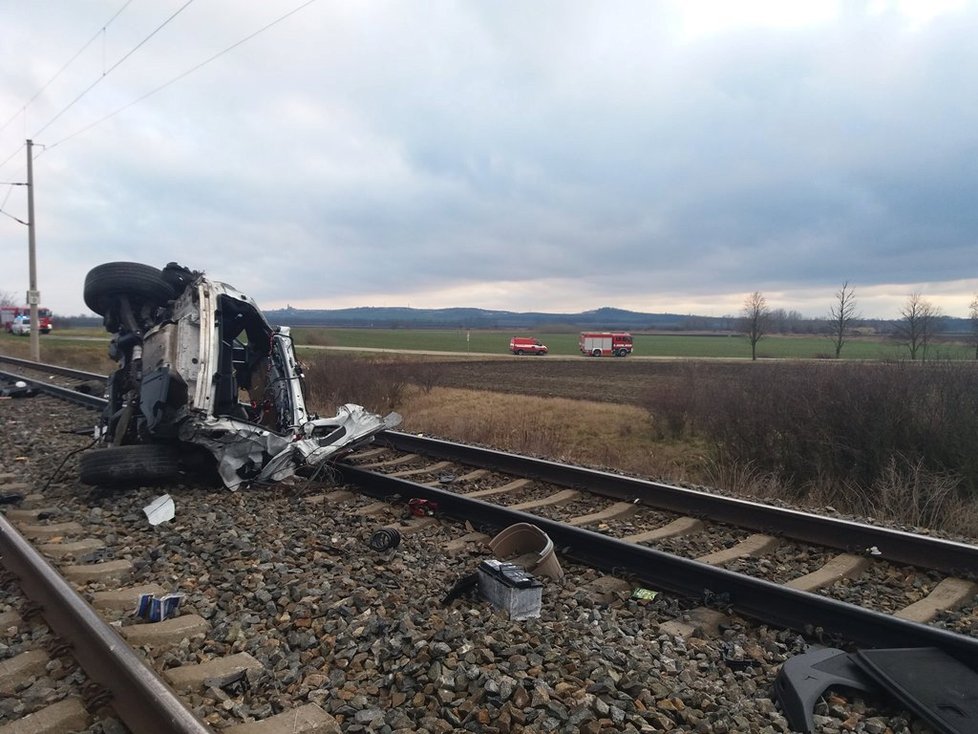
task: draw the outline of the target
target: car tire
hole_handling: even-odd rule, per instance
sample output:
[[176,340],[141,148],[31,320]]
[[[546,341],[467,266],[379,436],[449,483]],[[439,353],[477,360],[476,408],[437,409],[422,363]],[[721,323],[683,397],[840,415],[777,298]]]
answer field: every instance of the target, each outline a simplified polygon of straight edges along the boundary
[[591,356],[598,357],[600,357],[602,353],[600,349],[594,349],[591,354]]
[[174,288],[164,278],[161,269],[139,263],[121,262],[111,262],[94,267],[85,277],[83,295],[86,305],[97,314],[103,316],[110,310],[114,298],[125,295],[141,304],[153,307],[162,305],[175,297]]
[[523,356],[524,353],[523,350],[517,350],[516,353],[517,356]]
[[114,446],[82,453],[79,460],[80,472],[80,481],[86,485],[111,487],[160,485],[171,482],[181,475],[179,455],[175,447],[161,444],[142,444],[139,445]]

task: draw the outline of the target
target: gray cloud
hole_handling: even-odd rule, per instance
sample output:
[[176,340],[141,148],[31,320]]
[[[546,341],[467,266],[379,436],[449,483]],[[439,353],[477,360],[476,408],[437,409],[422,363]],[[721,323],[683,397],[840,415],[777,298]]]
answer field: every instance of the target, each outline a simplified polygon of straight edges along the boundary
[[[734,311],[741,293],[759,288],[784,292],[825,289],[827,303],[842,280],[908,292],[919,284],[975,279],[976,90],[978,11],[969,4],[919,22],[893,11],[875,14],[848,3],[830,21],[774,27],[763,17],[697,33],[690,3],[545,3],[516,8],[489,4],[411,6],[373,2],[348,6],[318,3],[113,118],[49,150],[37,159],[39,242],[45,300],[61,312],[81,311],[81,277],[87,268],[104,260],[183,261],[236,284],[268,304],[319,301],[323,306],[392,304],[439,305],[447,290],[464,305],[528,309],[654,304],[656,292],[702,301],[713,295]],[[255,2],[189,7],[37,138],[50,146],[148,92],[274,19],[284,10]],[[51,9],[38,2],[10,8],[0,34],[0,123],[12,115],[117,8],[107,0]],[[0,161],[116,60],[179,6],[128,8],[95,45],[0,134]],[[20,292],[26,283],[26,259],[0,277],[0,289]],[[27,240],[21,227],[4,217],[0,233],[6,251]],[[23,176],[22,154],[0,169],[3,181]],[[485,285],[493,286],[498,303],[468,303]],[[23,205],[14,192],[5,209],[22,216]]]

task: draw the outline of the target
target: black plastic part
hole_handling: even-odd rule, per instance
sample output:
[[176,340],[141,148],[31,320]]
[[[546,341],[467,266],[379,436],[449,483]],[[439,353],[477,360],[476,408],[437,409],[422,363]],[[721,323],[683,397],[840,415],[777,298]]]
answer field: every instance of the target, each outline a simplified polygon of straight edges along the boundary
[[477,571],[466,575],[457,580],[442,601],[442,605],[447,605],[456,599],[472,592],[478,587],[479,575]]
[[809,734],[814,731],[813,709],[818,700],[828,688],[839,686],[867,692],[875,690],[874,684],[854,661],[849,653],[835,648],[823,648],[792,657],[784,662],[775,680],[774,687],[783,712],[793,730]]
[[943,734],[973,734],[978,731],[978,673],[935,647],[894,649],[861,650],[853,656],[854,661],[883,688]]
[[174,438],[177,434],[177,428],[174,419],[180,408],[186,405],[188,397],[188,387],[182,377],[168,366],[165,365],[154,371],[143,376],[140,386],[140,405],[146,431],[155,437]]

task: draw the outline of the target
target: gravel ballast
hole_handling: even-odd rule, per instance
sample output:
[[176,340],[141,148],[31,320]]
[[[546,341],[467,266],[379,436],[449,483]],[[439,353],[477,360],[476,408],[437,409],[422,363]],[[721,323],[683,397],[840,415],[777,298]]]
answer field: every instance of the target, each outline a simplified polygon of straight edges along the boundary
[[[375,516],[358,513],[372,498],[333,503],[309,498],[340,487],[297,481],[237,491],[189,485],[118,492],[96,490],[77,484],[75,457],[43,492],[60,510],[52,522],[77,521],[107,546],[101,560],[128,559],[134,564],[133,584],[155,583],[186,595],[182,612],[201,614],[211,624],[208,634],[165,649],[142,650],[158,671],[238,652],[250,653],[264,669],[225,689],[211,687],[190,695],[192,708],[217,728],[266,717],[311,701],[336,717],[343,732],[631,732],[791,732],[773,697],[773,680],[783,660],[806,649],[808,642],[796,632],[770,628],[733,616],[715,637],[671,635],[660,627],[701,602],[662,594],[649,603],[630,599],[627,591],[604,598],[588,586],[600,575],[592,569],[565,562],[563,581],[545,580],[541,617],[512,622],[475,596],[464,596],[445,606],[441,601],[454,583],[488,556],[479,549],[452,555],[444,545],[467,529],[447,520],[431,529],[406,536],[395,550],[377,554],[365,542],[378,527],[403,520],[403,503]],[[86,446],[88,439],[55,431],[93,423],[92,412],[43,398],[0,401],[0,471],[16,473],[39,492],[67,452]],[[815,708],[818,732],[929,732],[928,728],[887,700],[830,695]],[[165,491],[175,500],[176,518],[151,528],[141,508]],[[138,623],[129,615],[120,612],[110,621],[122,625]],[[86,594],[106,589],[89,583]]]

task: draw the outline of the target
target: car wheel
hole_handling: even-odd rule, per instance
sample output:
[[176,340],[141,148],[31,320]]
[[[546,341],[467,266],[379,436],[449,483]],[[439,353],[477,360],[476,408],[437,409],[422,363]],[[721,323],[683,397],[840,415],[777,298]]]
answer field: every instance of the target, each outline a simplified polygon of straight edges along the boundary
[[516,355],[521,356],[525,353],[524,352],[523,350],[517,350],[516,353]]
[[181,476],[179,455],[175,447],[161,444],[143,444],[139,445],[113,446],[83,453],[80,457],[80,482],[89,485],[114,487],[155,485],[169,483]]
[[83,294],[86,305],[97,314],[104,316],[111,310],[112,302],[117,297],[125,295],[143,305],[153,307],[162,305],[175,297],[174,288],[164,278],[161,269],[139,263],[121,262],[113,262],[100,265],[90,270],[85,279]]
[[596,357],[600,357],[601,355],[601,350],[599,349],[594,349],[592,352],[592,356]]

